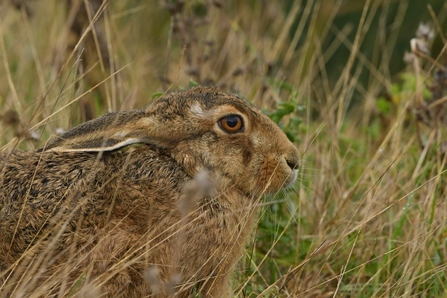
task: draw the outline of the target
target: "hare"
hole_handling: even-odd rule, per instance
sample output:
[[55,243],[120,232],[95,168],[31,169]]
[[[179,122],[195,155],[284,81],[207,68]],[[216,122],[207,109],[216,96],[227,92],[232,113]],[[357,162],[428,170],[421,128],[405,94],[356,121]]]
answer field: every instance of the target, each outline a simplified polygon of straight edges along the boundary
[[203,297],[231,297],[231,275],[255,224],[257,207],[263,195],[275,192],[292,184],[296,179],[300,160],[298,151],[278,126],[259,110],[237,96],[226,94],[214,87],[198,87],[187,91],[164,95],[142,109],[111,113],[76,127],[34,152],[15,152],[0,154],[0,297],[11,296],[55,297],[79,295],[99,295],[103,297],[190,297],[196,295]]

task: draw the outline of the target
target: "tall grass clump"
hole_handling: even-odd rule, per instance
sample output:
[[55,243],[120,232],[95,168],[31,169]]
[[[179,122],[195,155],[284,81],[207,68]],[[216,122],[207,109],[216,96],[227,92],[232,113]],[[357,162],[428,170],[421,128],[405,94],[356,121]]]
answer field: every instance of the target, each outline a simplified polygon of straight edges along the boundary
[[[241,95],[262,109],[280,126],[303,153],[299,181],[294,187],[270,197],[264,202],[255,233],[240,262],[233,283],[235,297],[444,297],[447,292],[446,264],[447,259],[446,142],[447,51],[446,26],[447,6],[441,1],[432,1],[426,5],[409,1],[209,1],[205,0],[169,1],[26,1],[1,2],[0,17],[0,141],[4,150],[33,150],[42,146],[50,136],[107,112],[140,107],[165,92],[197,85],[215,85],[225,91]],[[420,11],[421,19],[406,20],[408,15],[415,16],[414,10]],[[402,54],[400,43],[408,53]]]

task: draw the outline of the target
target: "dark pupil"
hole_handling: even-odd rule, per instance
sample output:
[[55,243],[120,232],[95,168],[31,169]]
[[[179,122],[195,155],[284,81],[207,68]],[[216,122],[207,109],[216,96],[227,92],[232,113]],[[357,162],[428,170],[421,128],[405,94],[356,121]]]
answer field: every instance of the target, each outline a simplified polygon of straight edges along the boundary
[[239,119],[237,116],[231,116],[226,119],[227,123],[228,126],[232,128],[236,127],[238,125]]

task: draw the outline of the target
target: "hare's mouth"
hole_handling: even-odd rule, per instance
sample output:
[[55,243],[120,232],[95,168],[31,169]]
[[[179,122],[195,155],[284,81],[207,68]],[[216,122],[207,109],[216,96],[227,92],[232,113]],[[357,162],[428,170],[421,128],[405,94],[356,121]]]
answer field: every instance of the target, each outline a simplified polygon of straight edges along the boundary
[[296,181],[298,176],[298,169],[294,169],[290,175],[288,176],[286,182],[285,180],[284,188],[288,188],[292,186]]

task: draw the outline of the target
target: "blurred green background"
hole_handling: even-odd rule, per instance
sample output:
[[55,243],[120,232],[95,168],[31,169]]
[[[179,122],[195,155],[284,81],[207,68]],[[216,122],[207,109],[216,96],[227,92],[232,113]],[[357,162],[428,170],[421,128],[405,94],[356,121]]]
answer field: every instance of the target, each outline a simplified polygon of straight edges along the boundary
[[[297,4],[301,8],[297,14],[294,24],[290,31],[289,36],[292,41],[295,37],[295,33],[299,35],[296,50],[299,52],[309,38],[322,44],[322,48],[328,50],[326,65],[327,78],[332,86],[337,82],[348,62],[352,49],[352,45],[357,37],[359,41],[359,51],[362,58],[356,57],[353,62],[352,69],[357,69],[360,63],[361,71],[355,73],[361,86],[366,89],[371,81],[377,80],[371,68],[382,74],[387,74],[391,80],[398,80],[396,75],[405,69],[404,53],[410,51],[410,41],[415,35],[416,30],[421,23],[427,24],[436,32],[447,33],[447,5],[445,0],[374,0],[370,1],[360,0],[324,0],[320,1],[308,0],[299,1],[287,0],[283,2],[285,11],[290,12]],[[438,57],[444,45],[441,35],[436,34],[433,42],[432,57]],[[353,101],[362,101],[362,96],[357,89]],[[308,56],[299,57],[303,59],[309,59],[313,52],[309,52]],[[382,92],[386,92],[388,86],[383,85]],[[304,74],[308,72],[308,68],[303,68]]]

